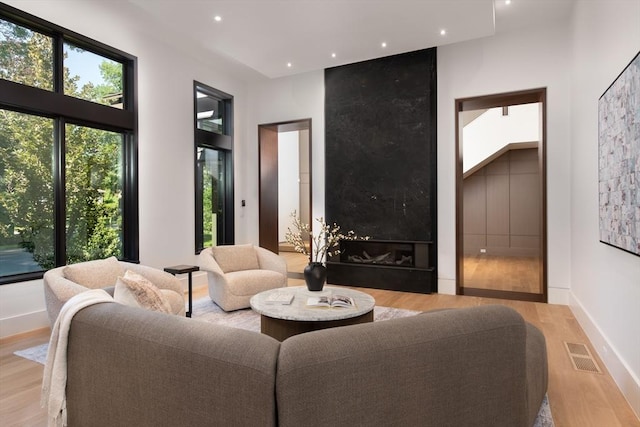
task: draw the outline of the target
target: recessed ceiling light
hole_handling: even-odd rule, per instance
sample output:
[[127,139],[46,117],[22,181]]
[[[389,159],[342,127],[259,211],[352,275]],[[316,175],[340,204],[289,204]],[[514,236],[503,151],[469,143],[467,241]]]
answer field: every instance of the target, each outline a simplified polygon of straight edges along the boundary
[[287,67],[291,68],[292,67],[292,63],[290,62],[288,62],[287,65]]
[[386,48],[387,47],[387,43],[386,42],[382,42],[381,45],[382,48]]
[[332,58],[336,58],[336,53],[332,53],[331,56]]
[[505,3],[506,5],[510,5],[511,4],[511,0],[506,0]]
[[440,31],[440,35],[444,36],[445,34],[446,36],[446,31],[447,30],[443,29]]
[[220,15],[216,15],[215,17],[214,15],[214,19],[216,22],[220,22],[222,19],[222,17]]

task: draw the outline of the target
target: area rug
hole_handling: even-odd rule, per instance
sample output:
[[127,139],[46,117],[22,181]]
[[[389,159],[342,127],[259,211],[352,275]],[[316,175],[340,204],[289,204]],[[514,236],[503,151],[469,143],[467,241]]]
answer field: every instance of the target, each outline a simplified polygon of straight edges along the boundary
[[[250,309],[225,312],[208,298],[204,297],[193,302],[193,315],[194,319],[248,330],[256,332],[260,332],[260,315]],[[418,313],[417,311],[407,310],[388,307],[375,306],[374,311],[374,321],[381,321],[396,318],[413,316]]]
[[[212,302],[210,298],[204,297],[193,302],[193,319],[200,321],[205,321],[257,332],[260,332],[260,315],[250,309],[234,311],[235,312],[225,312]],[[388,307],[375,306],[374,311],[374,321],[381,321],[396,318],[412,316],[419,312]],[[40,345],[14,352],[13,354],[44,365],[46,361],[48,343]],[[547,395],[545,396],[533,427],[554,427],[554,424]]]

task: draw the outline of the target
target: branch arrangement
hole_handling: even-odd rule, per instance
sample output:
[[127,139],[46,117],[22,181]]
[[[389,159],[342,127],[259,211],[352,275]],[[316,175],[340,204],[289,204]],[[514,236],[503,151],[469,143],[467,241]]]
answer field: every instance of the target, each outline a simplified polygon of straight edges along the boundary
[[[331,225],[327,224],[322,216],[316,219],[319,225],[318,231],[314,232],[309,224],[302,223],[295,209],[291,214],[294,230],[288,227],[285,237],[286,241],[293,246],[295,251],[303,254],[307,256],[311,262],[324,262],[330,257],[341,253],[339,246],[340,240],[369,240],[370,236],[359,237],[353,230],[349,230],[346,234],[341,233],[341,227],[335,223]],[[304,240],[308,237],[312,247],[308,247]]]

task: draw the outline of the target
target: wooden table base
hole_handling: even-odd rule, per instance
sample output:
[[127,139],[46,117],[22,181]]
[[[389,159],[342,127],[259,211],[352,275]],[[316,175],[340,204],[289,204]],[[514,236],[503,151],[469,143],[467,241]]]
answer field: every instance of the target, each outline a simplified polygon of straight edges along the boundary
[[373,322],[373,310],[356,317],[330,321],[303,321],[287,320],[272,318],[261,314],[261,332],[278,340],[283,341],[288,338],[295,335],[312,331],[335,327],[351,325],[362,323]]

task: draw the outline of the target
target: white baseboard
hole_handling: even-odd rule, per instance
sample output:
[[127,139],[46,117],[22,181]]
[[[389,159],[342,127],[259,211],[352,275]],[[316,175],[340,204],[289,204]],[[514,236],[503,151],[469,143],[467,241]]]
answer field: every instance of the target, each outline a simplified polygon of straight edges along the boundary
[[[192,287],[205,286],[208,284],[207,273],[203,271],[197,271],[192,273]],[[185,274],[177,276],[181,283],[185,292],[188,288],[188,275]]]
[[549,304],[569,305],[570,301],[570,290],[566,288],[557,288],[549,287],[547,290],[547,299]]
[[203,271],[198,271],[200,272],[195,272],[193,275],[193,286],[207,286],[208,282],[207,273]]
[[438,293],[441,294],[452,295],[456,295],[456,280],[454,279],[450,279],[438,278]]
[[46,310],[41,310],[12,317],[0,319],[0,338],[5,338],[14,335],[38,329],[45,328],[50,326],[48,316]]
[[640,419],[640,380],[634,376],[634,375],[619,356],[616,350],[609,342],[606,337],[573,293],[570,292],[570,300],[569,305],[571,310],[588,337],[594,348],[635,413]]

